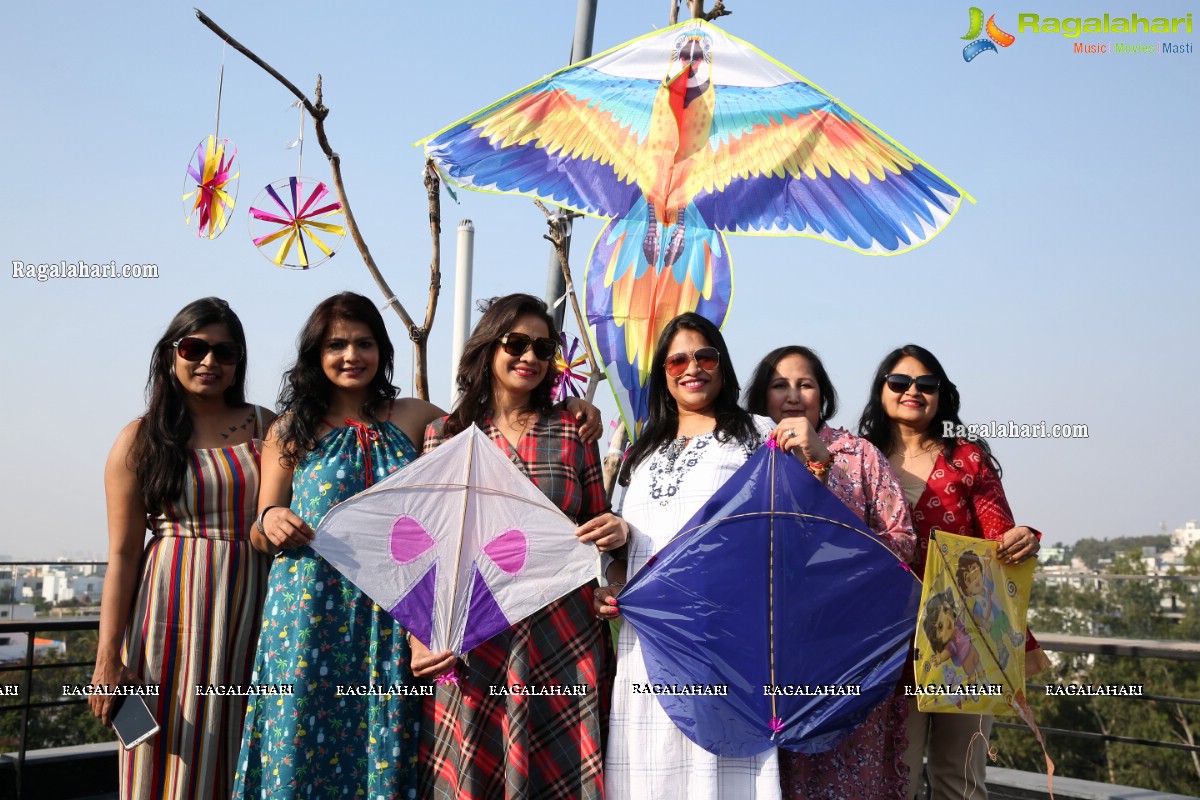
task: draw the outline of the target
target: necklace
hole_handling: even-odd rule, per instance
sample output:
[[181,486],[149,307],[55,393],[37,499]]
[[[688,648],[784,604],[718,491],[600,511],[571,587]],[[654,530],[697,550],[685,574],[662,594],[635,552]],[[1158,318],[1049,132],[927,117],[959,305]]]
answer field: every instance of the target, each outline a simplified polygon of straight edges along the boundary
[[934,444],[921,448],[916,454],[910,455],[904,452],[899,453],[901,460],[904,461],[914,460],[923,456],[934,453],[939,447],[935,442]]

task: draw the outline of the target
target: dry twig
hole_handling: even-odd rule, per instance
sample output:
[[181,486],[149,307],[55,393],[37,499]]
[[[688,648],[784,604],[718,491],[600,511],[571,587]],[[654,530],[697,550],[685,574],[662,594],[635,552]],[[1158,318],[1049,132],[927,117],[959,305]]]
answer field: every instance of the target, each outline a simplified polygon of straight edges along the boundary
[[231,36],[198,9],[194,9],[198,20],[226,43],[265,71],[297,97],[313,121],[318,142],[330,165],[333,185],[345,216],[347,229],[373,279],[389,305],[400,317],[417,347],[415,370],[417,374],[415,392],[419,398],[428,400],[428,385],[426,355],[426,343],[433,320],[440,283],[440,206],[435,195],[440,182],[433,169],[433,188],[429,188],[431,167],[426,168],[425,183],[430,195],[430,222],[434,240],[431,273],[430,295],[424,326],[417,326],[391,289],[375,262],[357,224],[346,195],[340,165],[340,157],[331,147],[323,124],[330,111],[323,103],[321,75],[317,79],[314,104],[291,82],[262,59]]

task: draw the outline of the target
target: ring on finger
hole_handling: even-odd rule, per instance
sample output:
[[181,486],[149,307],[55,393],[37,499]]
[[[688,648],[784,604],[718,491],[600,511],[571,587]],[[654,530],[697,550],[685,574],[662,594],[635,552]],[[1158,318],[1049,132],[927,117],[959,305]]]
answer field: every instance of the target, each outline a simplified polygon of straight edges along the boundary
[[795,429],[789,429],[784,433],[790,438],[791,438],[795,437],[796,433]]

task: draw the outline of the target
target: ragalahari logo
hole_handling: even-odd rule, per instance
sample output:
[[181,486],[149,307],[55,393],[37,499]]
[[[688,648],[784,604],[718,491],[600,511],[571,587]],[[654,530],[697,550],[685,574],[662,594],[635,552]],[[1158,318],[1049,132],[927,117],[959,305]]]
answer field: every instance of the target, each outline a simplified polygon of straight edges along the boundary
[[[996,23],[994,14],[988,18],[985,26],[983,10],[972,6],[969,10],[970,19],[968,32],[960,38],[967,40],[974,40],[964,47],[963,56],[965,61],[969,62],[985,51],[997,52],[997,46],[1006,47],[1012,45],[1016,37],[1004,31]],[[986,30],[987,38],[977,38]]]

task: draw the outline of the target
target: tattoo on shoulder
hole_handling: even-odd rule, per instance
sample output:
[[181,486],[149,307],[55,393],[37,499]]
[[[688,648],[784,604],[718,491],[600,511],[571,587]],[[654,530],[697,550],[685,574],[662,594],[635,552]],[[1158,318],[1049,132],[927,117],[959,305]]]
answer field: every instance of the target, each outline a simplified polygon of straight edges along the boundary
[[255,418],[255,411],[252,409],[248,417],[239,425],[230,426],[227,432],[222,432],[221,435],[223,439],[228,439],[230,435],[240,430],[246,430]]

